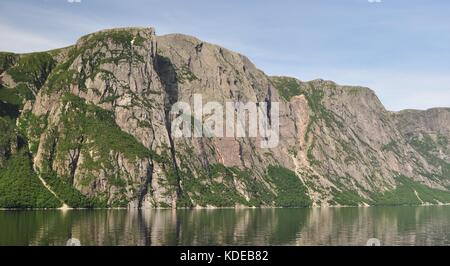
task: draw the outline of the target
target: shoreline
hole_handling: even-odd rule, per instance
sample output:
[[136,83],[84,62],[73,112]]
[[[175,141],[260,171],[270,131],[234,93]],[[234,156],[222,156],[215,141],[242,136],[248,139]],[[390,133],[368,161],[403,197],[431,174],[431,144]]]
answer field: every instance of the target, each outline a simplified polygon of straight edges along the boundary
[[65,212],[69,211],[104,210],[121,210],[136,211],[159,210],[223,210],[228,210],[232,209],[236,210],[253,209],[318,209],[324,209],[347,208],[366,208],[389,207],[431,207],[450,206],[450,203],[444,203],[440,204],[433,204],[411,205],[375,205],[353,206],[320,206],[298,207],[241,207],[243,206],[236,207],[211,207],[213,206],[204,207],[198,206],[200,207],[185,208],[187,207],[179,208],[167,208],[163,207],[145,208],[138,209],[136,208],[117,207],[105,208],[41,208],[0,208],[0,211],[58,211]]

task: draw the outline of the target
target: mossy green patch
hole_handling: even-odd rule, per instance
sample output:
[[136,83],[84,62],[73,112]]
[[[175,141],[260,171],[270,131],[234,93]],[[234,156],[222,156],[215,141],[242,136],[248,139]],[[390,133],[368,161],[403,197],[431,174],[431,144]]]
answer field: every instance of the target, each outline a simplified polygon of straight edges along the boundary
[[41,177],[42,177],[55,193],[60,197],[63,202],[67,204],[72,208],[85,208],[102,207],[106,207],[106,203],[99,200],[95,198],[88,197],[84,195],[79,191],[72,186],[67,179],[59,176],[53,172],[49,172],[47,173],[43,173]]
[[36,154],[38,148],[41,135],[44,131],[47,126],[47,115],[38,116],[34,115],[30,110],[26,112],[22,113],[18,120],[18,132],[23,136],[25,136],[28,142],[29,149],[32,154]]
[[177,71],[177,78],[178,82],[182,83],[187,82],[185,81],[191,82],[198,79],[198,78],[190,69],[186,64],[179,69]]
[[119,128],[115,122],[114,115],[112,112],[102,109],[94,105],[86,103],[83,99],[67,92],[62,99],[63,104],[67,107],[61,118],[63,125],[59,133],[61,136],[59,140],[58,148],[60,153],[64,153],[75,148],[81,136],[85,136],[85,139],[91,141],[84,144],[91,146],[94,150],[98,152],[97,157],[102,158],[103,162],[108,164],[110,151],[122,152],[128,160],[134,161],[138,158],[145,158],[156,157],[155,153],[148,149],[140,143],[132,136],[126,133]]
[[[179,172],[182,176],[183,191],[190,194],[190,199],[200,206],[208,206],[208,205],[220,207],[232,207],[238,204],[249,205],[245,198],[237,191],[233,183],[235,178],[239,178],[234,174],[232,170],[222,165],[211,165],[209,175],[200,175],[199,177],[195,177],[189,169],[182,165]],[[216,180],[220,177],[221,181]]]
[[276,206],[285,207],[306,207],[310,206],[312,202],[307,193],[307,189],[301,181],[299,177],[292,171],[288,169],[281,166],[268,166],[268,173],[267,177],[270,182],[274,184],[277,194],[275,201]]
[[302,90],[301,86],[297,80],[293,78],[285,77],[272,77],[271,80],[273,84],[277,89],[279,93],[286,101],[290,101],[292,97],[302,94]]
[[61,202],[52,195],[42,184],[32,169],[31,157],[23,150],[15,154],[6,162],[6,166],[0,168],[0,208],[56,208],[61,206]]
[[5,71],[15,64],[16,61],[18,57],[19,56],[13,53],[4,52],[0,52],[0,73],[4,72]]
[[0,117],[0,150],[1,150],[10,145],[11,141],[15,138],[16,134],[15,129],[15,125],[13,120],[6,118]]
[[434,138],[428,134],[422,134],[422,137],[415,136],[410,138],[409,142],[413,148],[423,156],[425,157],[428,162],[434,166],[439,168],[441,172],[435,173],[425,173],[424,175],[432,176],[437,177],[441,179],[450,179],[450,163],[439,156],[442,150],[444,151],[448,149],[448,141],[447,137],[439,134]]
[[371,201],[365,199],[358,194],[357,192],[347,189],[340,190],[340,191],[334,188],[332,188],[333,202],[331,203],[336,203],[343,206],[358,206],[361,204],[366,203]]
[[375,205],[419,205],[423,203],[427,203],[436,204],[439,202],[444,203],[450,203],[450,192],[438,189],[434,189],[422,184],[407,177],[403,176],[396,177],[397,187],[393,190],[382,193],[376,193],[372,195],[373,203]]
[[[56,67],[48,79],[47,93],[57,90],[65,90],[71,85],[78,85],[79,90],[86,90],[85,84],[87,79],[94,79],[96,75],[105,71],[101,67],[102,64],[110,63],[119,64],[119,62],[128,62],[131,64],[136,64],[144,62],[144,57],[135,51],[135,47],[142,47],[145,41],[145,38],[126,29],[109,30],[88,35],[82,38],[79,45],[71,47],[68,53],[67,59]],[[77,58],[81,60],[81,67],[80,71],[71,68],[71,66]],[[110,47],[110,41],[119,47],[115,50],[109,49],[107,55],[101,47]],[[112,76],[101,76],[107,79]]]
[[399,154],[398,147],[397,143],[393,140],[390,141],[390,142],[382,146],[381,150],[384,151],[388,151],[392,152],[396,154]]
[[55,67],[56,63],[52,56],[46,52],[41,52],[37,53],[34,53],[22,55],[18,59],[16,64],[11,68],[6,71],[17,83],[22,82],[34,85],[36,89],[41,88],[47,79],[53,68]]

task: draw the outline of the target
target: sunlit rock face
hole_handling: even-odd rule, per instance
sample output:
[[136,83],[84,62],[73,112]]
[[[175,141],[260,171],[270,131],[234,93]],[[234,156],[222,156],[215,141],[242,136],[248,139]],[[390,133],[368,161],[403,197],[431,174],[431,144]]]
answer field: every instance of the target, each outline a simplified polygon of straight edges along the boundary
[[[153,28],[123,28],[102,31],[84,36],[73,46],[43,53],[23,55],[3,55],[5,68],[0,71],[2,90],[19,91],[21,85],[29,89],[29,97],[24,97],[16,121],[17,131],[23,139],[21,146],[29,151],[35,173],[48,183],[61,202],[73,207],[213,207],[280,206],[285,207],[394,204],[438,204],[450,202],[449,186],[450,182],[450,111],[446,109],[392,113],[386,110],[372,90],[366,88],[342,86],[330,81],[318,80],[307,82],[287,77],[268,77],[245,56],[182,34],[157,36]],[[175,138],[171,135],[172,107],[177,101],[194,105],[195,95],[201,95],[203,103],[216,102],[224,106],[228,103],[277,103],[279,107],[279,141],[274,148],[262,148],[262,136],[193,137]],[[0,143],[0,166],[16,148],[17,138],[8,138],[8,142]],[[268,120],[275,119],[267,112]]]

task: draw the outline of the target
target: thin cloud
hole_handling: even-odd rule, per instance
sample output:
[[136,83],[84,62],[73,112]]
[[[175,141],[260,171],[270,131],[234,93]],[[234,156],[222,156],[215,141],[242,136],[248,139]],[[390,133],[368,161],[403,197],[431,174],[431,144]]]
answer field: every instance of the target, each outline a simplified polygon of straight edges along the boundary
[[36,51],[41,51],[55,48],[59,48],[64,46],[67,44],[56,38],[52,38],[44,37],[38,34],[32,33],[28,31],[1,23],[0,26],[0,31],[3,34],[0,34],[0,50],[2,51],[17,52],[22,53]]

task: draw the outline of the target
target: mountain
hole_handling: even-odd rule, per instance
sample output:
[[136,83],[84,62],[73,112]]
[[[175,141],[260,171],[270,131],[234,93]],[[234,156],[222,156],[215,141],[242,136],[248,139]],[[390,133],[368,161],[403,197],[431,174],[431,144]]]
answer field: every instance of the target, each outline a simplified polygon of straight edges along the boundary
[[[270,77],[256,67],[247,57],[218,46],[181,34],[157,36],[153,28],[121,28],[97,32],[80,38],[75,45],[57,50],[27,54],[0,53],[0,206],[6,208],[61,207],[197,207],[270,206],[293,207],[320,206],[411,205],[450,203],[450,109],[412,110],[388,112],[371,89],[360,87],[341,86],[331,81],[317,80],[305,82],[289,77]],[[279,102],[279,144],[272,148],[262,148],[262,137],[173,138],[171,123],[175,117],[170,111],[176,102],[192,103],[199,93],[205,102],[254,102],[267,104],[267,118],[271,121],[270,103]]]

